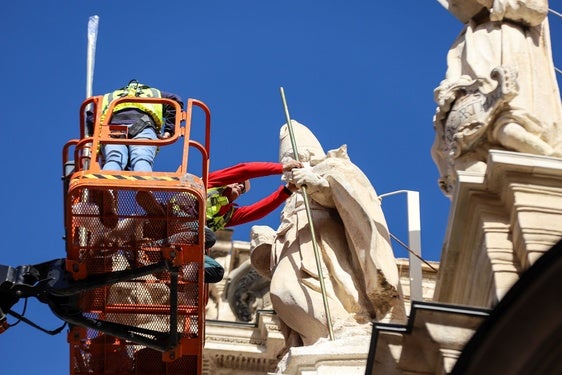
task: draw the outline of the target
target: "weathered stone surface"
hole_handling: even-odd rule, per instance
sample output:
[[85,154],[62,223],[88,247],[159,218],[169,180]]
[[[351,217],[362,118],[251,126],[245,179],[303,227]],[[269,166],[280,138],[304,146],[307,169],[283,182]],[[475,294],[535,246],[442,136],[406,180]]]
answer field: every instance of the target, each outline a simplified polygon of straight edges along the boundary
[[[447,57],[448,70],[445,78],[435,90],[435,99],[438,105],[434,119],[435,139],[432,149],[432,155],[440,171],[440,187],[449,198],[457,180],[456,171],[483,172],[489,149],[500,149],[549,156],[562,157],[562,106],[551,51],[547,0],[533,0],[523,1],[501,0],[489,1],[473,0],[451,1],[444,2],[449,10],[467,24],[452,46]],[[479,7],[482,11],[474,13]]]

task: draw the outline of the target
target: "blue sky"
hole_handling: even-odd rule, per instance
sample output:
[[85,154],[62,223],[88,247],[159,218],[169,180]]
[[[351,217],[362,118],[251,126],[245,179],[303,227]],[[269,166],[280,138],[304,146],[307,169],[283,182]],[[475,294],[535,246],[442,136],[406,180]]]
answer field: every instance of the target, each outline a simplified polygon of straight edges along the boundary
[[[86,30],[89,16],[99,15],[99,24],[93,90],[95,96],[126,84],[132,77],[160,89],[204,101],[212,112],[211,170],[246,161],[277,161],[279,128],[285,121],[279,88],[283,86],[292,118],[310,127],[326,150],[347,144],[351,160],[364,171],[379,194],[405,189],[420,192],[422,257],[439,261],[450,203],[437,186],[438,171],[429,154],[434,135],[432,120],[435,109],[433,90],[445,76],[447,51],[463,26],[436,1],[413,0],[382,2],[359,0],[307,1],[291,0],[280,2],[251,0],[233,1],[60,1],[19,0],[5,3],[0,20],[0,79],[4,147],[0,148],[0,159],[4,161],[4,183],[1,187],[5,222],[1,229],[4,242],[0,255],[0,264],[15,266],[64,257],[61,167],[61,149],[67,140],[78,137],[78,109],[86,94]],[[21,323],[0,335],[1,372],[8,374],[68,373],[68,346],[64,333],[51,337]],[[383,207],[391,233],[407,243],[405,195],[384,198]],[[26,316],[50,330],[61,324],[46,307],[31,300]],[[241,205],[263,197],[279,185],[279,177],[269,177],[253,183],[251,192],[240,200]],[[550,15],[555,66],[562,67],[562,20]],[[247,241],[251,224],[235,228],[233,239]],[[279,215],[277,211],[258,223],[277,228]],[[408,257],[396,241],[393,245],[397,257]],[[21,312],[21,301],[13,310]]]

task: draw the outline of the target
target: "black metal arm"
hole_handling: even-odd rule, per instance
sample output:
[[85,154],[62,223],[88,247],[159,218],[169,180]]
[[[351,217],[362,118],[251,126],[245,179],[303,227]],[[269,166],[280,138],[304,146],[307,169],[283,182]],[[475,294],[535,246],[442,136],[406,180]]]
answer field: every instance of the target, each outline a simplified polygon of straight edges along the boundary
[[[27,265],[15,267],[0,265],[0,334],[11,326],[7,323],[7,313],[21,319],[22,316],[11,311],[12,306],[16,304],[21,298],[36,297],[40,302],[48,304],[55,315],[69,324],[93,329],[115,337],[127,340],[161,351],[171,350],[177,344],[179,339],[177,331],[177,295],[178,269],[166,261],[138,268],[93,275],[78,281],[73,280],[65,268],[65,259],[58,259],[35,265]],[[170,332],[161,332],[102,320],[84,316],[78,305],[78,295],[86,291],[152,274],[166,270],[171,273],[170,298]]]

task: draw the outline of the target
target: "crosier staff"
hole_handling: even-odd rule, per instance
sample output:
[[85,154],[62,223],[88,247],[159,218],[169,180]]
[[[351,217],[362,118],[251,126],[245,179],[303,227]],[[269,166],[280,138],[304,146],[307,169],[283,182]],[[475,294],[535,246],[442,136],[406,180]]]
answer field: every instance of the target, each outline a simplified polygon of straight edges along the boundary
[[[330,340],[334,340],[334,336],[333,331],[330,311],[328,303],[322,269],[321,261],[315,234],[307,192],[306,185],[301,186],[301,191],[303,196],[309,225],[311,234],[311,239],[313,246],[318,274],[326,317]],[[280,87],[280,91],[285,113],[287,126],[289,133],[295,160],[300,161],[291,121],[283,87]]]

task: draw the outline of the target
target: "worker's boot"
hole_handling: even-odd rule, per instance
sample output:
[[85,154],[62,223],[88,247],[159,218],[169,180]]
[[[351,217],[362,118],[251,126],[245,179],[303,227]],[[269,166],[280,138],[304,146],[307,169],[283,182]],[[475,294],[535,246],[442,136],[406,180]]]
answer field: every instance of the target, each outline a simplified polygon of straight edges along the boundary
[[113,190],[102,190],[102,210],[101,221],[103,225],[111,229],[115,228],[117,224],[118,220],[117,205],[117,201],[115,193]]
[[151,192],[145,191],[138,191],[135,197],[135,199],[139,205],[146,213],[149,218],[148,225],[145,225],[143,229],[143,235],[145,238],[156,239],[163,239],[166,235],[166,212],[160,203],[156,199]]

